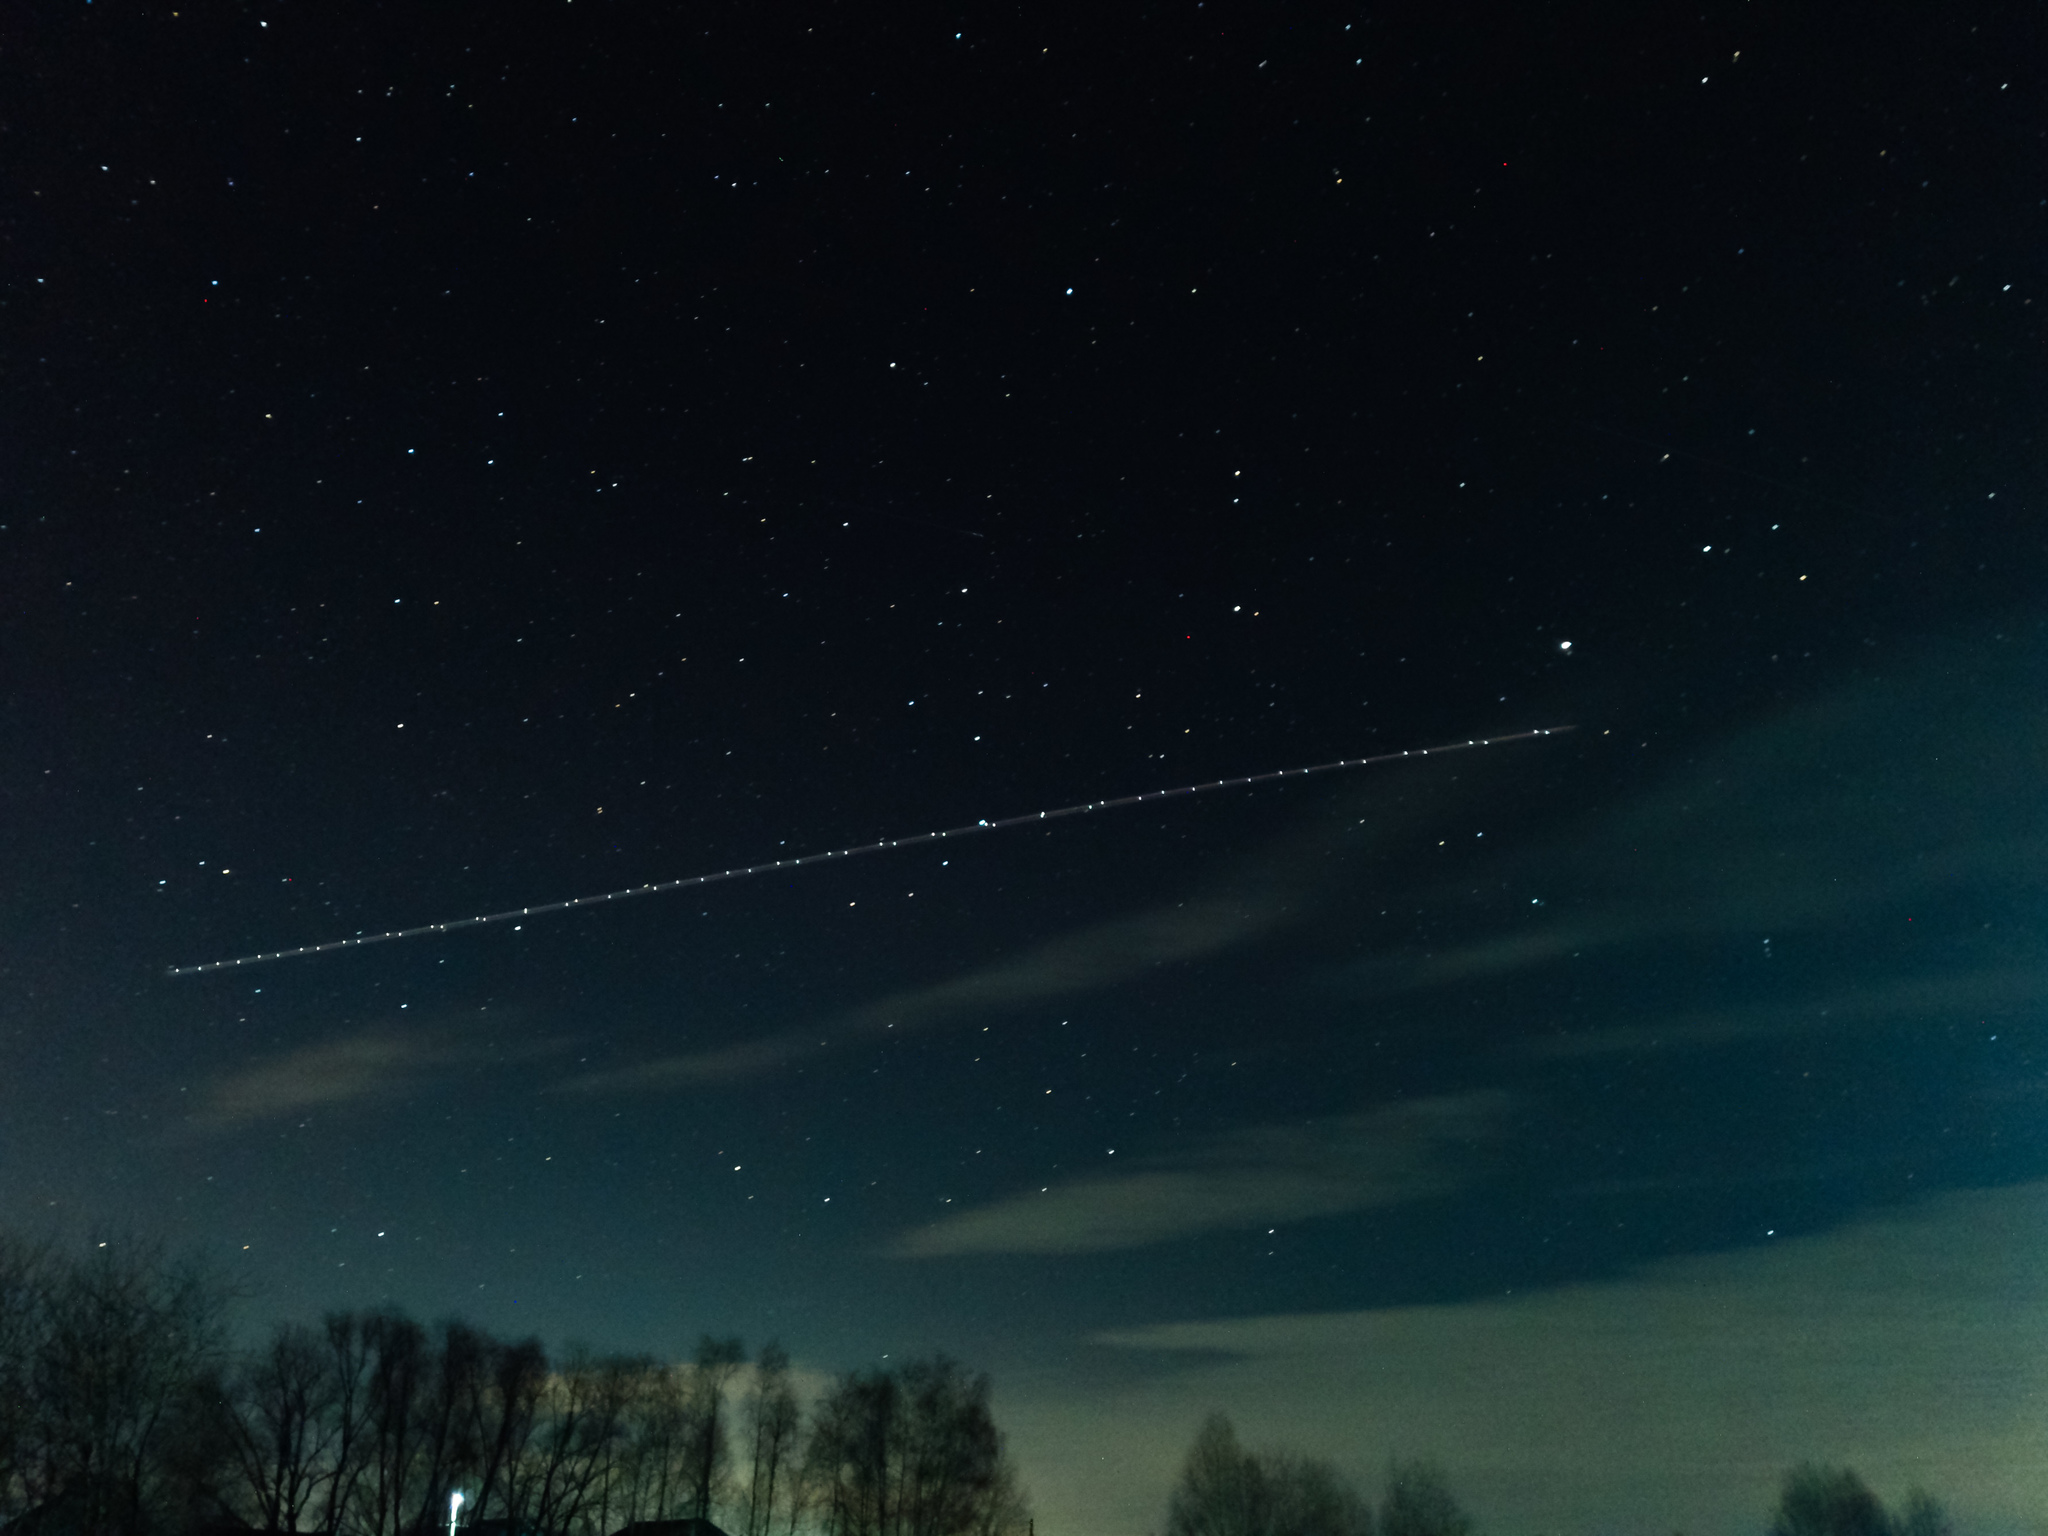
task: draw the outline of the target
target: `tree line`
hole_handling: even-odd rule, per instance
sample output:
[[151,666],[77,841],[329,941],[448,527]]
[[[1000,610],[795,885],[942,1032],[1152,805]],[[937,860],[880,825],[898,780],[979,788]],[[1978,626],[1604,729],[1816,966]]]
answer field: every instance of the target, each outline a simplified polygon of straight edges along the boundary
[[193,1267],[103,1244],[80,1260],[0,1236],[0,1526],[125,1536],[162,1536],[220,1525],[353,1536],[425,1536],[446,1526],[450,1493],[463,1492],[465,1523],[487,1522],[510,1536],[603,1536],[637,1520],[713,1518],[737,1536],[1018,1536],[1029,1520],[990,1408],[990,1381],[943,1357],[842,1377],[805,1412],[785,1353],[771,1343],[749,1361],[738,1339],[705,1337],[687,1362],[576,1350],[551,1360],[538,1339],[503,1340],[457,1319],[429,1328],[395,1310],[330,1313],[317,1324],[281,1321],[256,1348],[229,1346],[226,1292]]
[[[1427,1460],[1393,1461],[1377,1509],[1330,1463],[1276,1451],[1251,1451],[1240,1444],[1230,1419],[1213,1413],[1199,1432],[1169,1499],[1166,1536],[1473,1536],[1475,1524],[1455,1498],[1441,1469]],[[1922,1489],[1911,1489],[1900,1509],[1889,1511],[1853,1470],[1808,1463],[1788,1472],[1767,1528],[1768,1536],[1953,1536],[1943,1504]]]
[[1168,1503],[1167,1536],[1471,1536],[1474,1525],[1452,1495],[1441,1471],[1428,1461],[1397,1461],[1391,1466],[1378,1512],[1331,1463],[1274,1451],[1253,1451],[1242,1447],[1227,1415],[1212,1414],[1200,1430]]

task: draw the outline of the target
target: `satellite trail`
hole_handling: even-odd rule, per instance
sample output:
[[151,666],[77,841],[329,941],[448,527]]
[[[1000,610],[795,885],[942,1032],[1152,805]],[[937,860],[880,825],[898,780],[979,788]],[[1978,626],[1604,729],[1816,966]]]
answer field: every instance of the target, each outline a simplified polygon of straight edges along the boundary
[[467,929],[705,885],[1020,826],[1097,813],[1170,798],[1475,749],[1562,734],[1575,727],[1537,728],[1509,734],[1156,790],[975,823],[683,878],[639,885],[616,891],[562,900],[240,957],[167,968],[167,974],[176,977],[228,970],[333,951]]

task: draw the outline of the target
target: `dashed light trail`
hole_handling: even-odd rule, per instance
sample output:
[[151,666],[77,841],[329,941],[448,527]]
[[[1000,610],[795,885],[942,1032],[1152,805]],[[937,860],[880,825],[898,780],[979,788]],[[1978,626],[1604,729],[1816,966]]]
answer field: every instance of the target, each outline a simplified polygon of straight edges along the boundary
[[234,958],[166,968],[173,977],[230,970],[282,960],[501,923],[871,854],[1169,799],[1406,760],[1418,759],[1562,734],[1575,727],[1558,726],[1445,744],[1149,791],[889,839],[579,897]]

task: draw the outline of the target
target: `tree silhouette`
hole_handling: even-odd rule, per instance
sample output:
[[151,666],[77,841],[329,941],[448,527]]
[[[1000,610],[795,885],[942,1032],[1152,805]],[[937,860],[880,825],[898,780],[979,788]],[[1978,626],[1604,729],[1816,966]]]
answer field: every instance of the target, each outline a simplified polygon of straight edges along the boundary
[[1170,1499],[1167,1526],[1168,1536],[1261,1536],[1264,1526],[1265,1480],[1256,1458],[1241,1448],[1229,1418],[1216,1412],[1204,1422]]
[[493,1344],[488,1376],[472,1403],[468,1442],[474,1449],[477,1508],[500,1507],[515,1470],[527,1455],[548,1388],[550,1367],[539,1340],[530,1338],[514,1344]]
[[109,1240],[77,1262],[46,1262],[35,1275],[25,1318],[9,1326],[25,1330],[26,1353],[15,1366],[25,1398],[17,1425],[13,1500],[20,1509],[61,1505],[77,1527],[114,1536],[135,1536],[188,1510],[192,1497],[187,1449],[201,1415],[200,1391],[224,1362],[223,1291],[193,1267],[168,1263],[159,1249]]
[[241,1503],[235,1494],[244,1494],[251,1512],[264,1531],[296,1531],[336,1473],[333,1451],[340,1429],[335,1409],[339,1388],[322,1338],[304,1324],[278,1324],[265,1348],[242,1361],[228,1379],[221,1418],[235,1487],[223,1502]]
[[1004,1536],[1025,1527],[1029,1521],[989,1408],[990,1385],[987,1376],[972,1376],[944,1356],[889,1372],[853,1373],[842,1380],[817,1406],[805,1462],[817,1520],[829,1536]]
[[[740,1408],[726,1402],[744,1360],[738,1340],[706,1338],[688,1365],[576,1350],[554,1367],[536,1339],[508,1343],[456,1319],[429,1330],[398,1311],[329,1314],[317,1328],[287,1321],[239,1357],[224,1347],[225,1289],[153,1249],[110,1243],[74,1260],[0,1234],[0,1529],[161,1536],[207,1524],[349,1536],[436,1536],[454,1487],[467,1493],[466,1514],[520,1536],[600,1536],[630,1522],[725,1514],[747,1536],[1020,1536],[1029,1523],[989,1408],[990,1382],[942,1357],[844,1381],[821,1402],[808,1440],[782,1349],[764,1349]],[[727,1500],[726,1444],[736,1410],[748,1463]]]
[[48,1317],[45,1301],[55,1267],[48,1248],[0,1234],[0,1525],[29,1508],[38,1434],[34,1362],[41,1356]]
[[1949,1519],[1942,1505],[1923,1489],[1909,1489],[1903,1510],[1894,1517],[1852,1469],[1807,1463],[1794,1468],[1785,1478],[1770,1527],[1770,1536],[1949,1536]]
[[1327,1462],[1277,1456],[1265,1458],[1266,1528],[1271,1536],[1372,1536],[1373,1520],[1370,1508],[1349,1482]]
[[745,1352],[739,1338],[716,1339],[706,1334],[699,1342],[688,1391],[689,1418],[688,1467],[691,1514],[700,1519],[710,1519],[727,1455],[727,1435],[723,1411],[727,1388],[745,1363]]
[[747,1402],[746,1419],[750,1465],[743,1511],[742,1536],[770,1536],[779,1490],[787,1500],[789,1475],[802,1415],[789,1381],[789,1356],[774,1342],[768,1343],[757,1356],[753,1386]]
[[1428,1460],[1396,1461],[1390,1468],[1380,1508],[1380,1536],[1470,1536],[1474,1524],[1455,1499],[1440,1468]]
[[1923,1488],[1909,1488],[1904,1509],[1895,1523],[1899,1536],[1951,1536],[1952,1527],[1946,1508]]
[[1803,1464],[1787,1474],[1770,1530],[1772,1536],[1893,1536],[1892,1524],[1878,1499],[1857,1474],[1849,1469]]
[[1167,1536],[1372,1536],[1371,1510],[1348,1482],[1328,1463],[1276,1453],[1253,1453],[1241,1447],[1229,1418],[1217,1412],[1202,1425],[1169,1502]]
[[353,1510],[358,1486],[365,1463],[365,1447],[369,1422],[371,1345],[360,1320],[352,1313],[331,1313],[323,1320],[325,1359],[332,1388],[333,1437],[319,1529],[338,1533]]

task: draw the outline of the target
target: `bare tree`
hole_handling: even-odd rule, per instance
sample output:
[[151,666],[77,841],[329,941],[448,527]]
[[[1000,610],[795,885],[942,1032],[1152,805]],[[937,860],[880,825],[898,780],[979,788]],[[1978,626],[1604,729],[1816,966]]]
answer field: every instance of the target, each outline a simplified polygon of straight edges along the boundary
[[365,1420],[360,1477],[353,1505],[353,1528],[370,1536],[401,1536],[408,1510],[415,1508],[420,1460],[421,1405],[430,1364],[424,1329],[401,1314],[386,1312],[367,1316],[360,1325],[369,1357],[366,1381]]
[[1899,1536],[1951,1536],[1952,1526],[1948,1513],[1943,1504],[1922,1488],[1915,1487],[1908,1490],[1904,1509],[1894,1523]]
[[1007,1467],[1001,1439],[990,1410],[991,1383],[986,1375],[970,1375],[945,1356],[906,1365],[900,1373],[903,1386],[902,1442],[898,1505],[901,1530],[908,1536],[949,1536],[976,1530],[984,1512],[1002,1501]]
[[627,1519],[662,1520],[675,1517],[692,1486],[686,1465],[690,1448],[694,1444],[686,1368],[649,1359],[642,1362],[631,1430],[634,1502],[620,1511]]
[[471,1486],[475,1511],[509,1515],[510,1471],[526,1457],[549,1384],[547,1362],[537,1340],[507,1345],[462,1322],[446,1323],[432,1346],[420,1327],[395,1312],[359,1319],[350,1314],[330,1314],[322,1332],[282,1324],[264,1350],[245,1359],[229,1378],[223,1416],[233,1484],[226,1506],[265,1529],[291,1531],[309,1523],[323,1530],[389,1536],[437,1528],[448,1491],[459,1484]]
[[607,1519],[615,1496],[628,1415],[640,1371],[639,1362],[621,1358],[595,1359],[579,1349],[549,1382],[537,1427],[526,1454],[507,1473],[506,1517],[518,1528],[567,1532],[588,1519],[600,1530],[612,1529]]
[[1270,1454],[1261,1457],[1267,1494],[1266,1527],[1271,1536],[1373,1536],[1372,1509],[1352,1485],[1328,1462]]
[[814,1409],[811,1437],[807,1449],[807,1470],[813,1487],[815,1515],[827,1536],[881,1536],[891,1530],[892,1492],[889,1461],[898,1394],[895,1378],[885,1372],[848,1374]]
[[301,1324],[279,1324],[265,1348],[243,1360],[228,1378],[224,1422],[239,1499],[262,1530],[295,1531],[336,1473],[332,1452],[340,1428],[335,1410],[339,1388],[321,1337]]
[[480,1456],[468,1435],[476,1417],[476,1400],[486,1389],[495,1342],[480,1331],[455,1319],[441,1324],[438,1346],[429,1350],[418,1407],[418,1461],[413,1481],[416,1512],[406,1528],[416,1531],[431,1530],[439,1523],[449,1494],[459,1477],[473,1468]]
[[1397,1461],[1391,1464],[1379,1516],[1379,1536],[1472,1536],[1473,1522],[1451,1493],[1445,1475],[1435,1463],[1427,1460]]
[[174,1483],[176,1441],[195,1413],[195,1385],[208,1379],[224,1357],[224,1290],[193,1268],[168,1262],[161,1250],[108,1241],[76,1263],[49,1266],[43,1273],[33,1348],[20,1381],[27,1405],[26,1444],[16,1451],[19,1496],[29,1507],[63,1501],[81,1527],[117,1536],[140,1531],[183,1501]]
[[48,1247],[0,1233],[0,1526],[27,1511],[30,1502],[29,1482],[36,1457],[36,1406],[33,1363],[41,1356],[50,1319],[48,1301],[56,1267]]
[[1204,1423],[1169,1501],[1168,1536],[1372,1536],[1371,1510],[1350,1483],[1328,1463],[1271,1452],[1254,1453],[1241,1447],[1228,1417],[1215,1413]]
[[1853,1470],[1806,1463],[1792,1470],[1785,1478],[1770,1530],[1772,1536],[1893,1536],[1895,1526],[1878,1499]]
[[633,1419],[637,1406],[645,1396],[644,1383],[652,1362],[645,1357],[613,1356],[598,1362],[589,1423],[590,1471],[583,1500],[561,1528],[566,1529],[579,1518],[590,1522],[593,1532],[613,1531],[617,1523],[614,1509],[631,1500],[627,1483]]
[[744,1349],[739,1338],[716,1339],[707,1334],[700,1339],[688,1387],[687,1500],[690,1514],[700,1519],[710,1519],[719,1494],[728,1452],[724,1407],[726,1390],[745,1363]]
[[994,1536],[1023,1527],[1029,1520],[989,1407],[990,1385],[987,1376],[971,1376],[952,1360],[939,1357],[890,1372],[849,1375],[822,1400],[814,1415],[806,1469],[816,1485],[816,1517],[829,1536]]
[[505,1515],[511,1473],[525,1455],[535,1429],[549,1381],[548,1361],[538,1338],[517,1343],[492,1345],[487,1379],[480,1381],[470,1403],[466,1440],[475,1452],[476,1509]]
[[753,1384],[747,1400],[746,1421],[750,1465],[743,1510],[742,1536],[770,1536],[780,1483],[786,1499],[789,1464],[792,1460],[802,1416],[789,1381],[789,1357],[774,1341],[763,1347],[755,1363]]
[[325,1484],[319,1528],[328,1532],[340,1532],[353,1513],[356,1491],[364,1468],[370,1409],[369,1371],[373,1348],[361,1322],[353,1313],[328,1313],[323,1322],[326,1362],[333,1394],[334,1437],[330,1452],[333,1470]]
[[[471,1492],[470,1511],[522,1531],[599,1536],[622,1523],[731,1509],[746,1536],[1021,1536],[1029,1521],[989,1407],[990,1382],[941,1357],[843,1381],[819,1406],[816,1431],[806,1440],[784,1350],[764,1349],[739,1409],[726,1402],[746,1364],[739,1340],[705,1337],[689,1365],[578,1352],[553,1372],[537,1339],[508,1344],[457,1320],[429,1332],[398,1311],[329,1314],[319,1328],[280,1322],[259,1347],[230,1360],[221,1337],[225,1292],[155,1251],[102,1247],[74,1263],[0,1235],[0,1530],[32,1515],[46,1528],[135,1536],[227,1518],[269,1531],[322,1530],[338,1536],[432,1536],[453,1486]],[[725,1477],[733,1421],[739,1424],[748,1465],[733,1485]],[[1326,1536],[1305,1527],[1278,1536]]]
[[1265,1499],[1264,1478],[1256,1458],[1241,1447],[1229,1417],[1215,1412],[1204,1422],[1169,1500],[1167,1536],[1263,1536]]
[[801,1443],[800,1453],[791,1461],[784,1500],[784,1536],[795,1536],[806,1522],[818,1523],[812,1519],[823,1504],[827,1480],[823,1459],[817,1453],[819,1438],[813,1425],[813,1433]]

